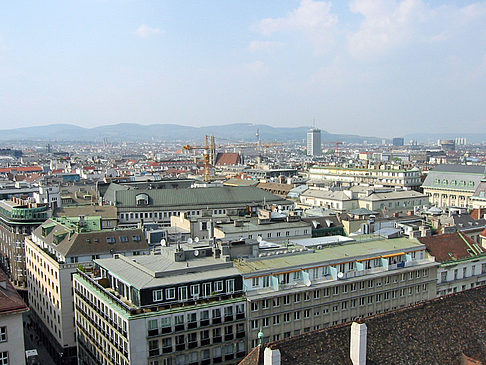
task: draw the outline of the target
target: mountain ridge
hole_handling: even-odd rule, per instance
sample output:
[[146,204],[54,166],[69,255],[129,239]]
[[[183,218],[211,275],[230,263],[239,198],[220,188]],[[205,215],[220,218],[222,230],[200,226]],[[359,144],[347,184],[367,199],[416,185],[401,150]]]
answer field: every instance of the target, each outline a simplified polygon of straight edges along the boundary
[[[306,132],[310,127],[306,126],[294,127],[275,127],[264,124],[238,123],[197,127],[174,124],[164,124],[158,123],[150,124],[126,123],[110,124],[93,127],[83,127],[72,124],[59,123],[46,125],[0,130],[0,141],[54,141],[77,142],[81,141],[90,142],[102,142],[105,138],[112,142],[118,142],[125,141],[129,142],[144,141],[179,141],[200,140],[206,135],[213,134],[217,138],[239,141],[256,141],[256,131],[259,130],[260,140],[268,142],[276,142],[301,141],[306,139]],[[366,140],[370,142],[382,141],[380,138],[343,134],[332,134],[322,129],[322,143],[338,141],[352,143],[358,143]]]

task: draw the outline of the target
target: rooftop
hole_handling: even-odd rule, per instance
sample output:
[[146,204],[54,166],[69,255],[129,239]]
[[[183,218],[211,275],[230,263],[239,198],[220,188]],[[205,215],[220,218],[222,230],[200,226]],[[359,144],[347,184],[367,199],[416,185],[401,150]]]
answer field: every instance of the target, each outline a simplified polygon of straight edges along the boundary
[[310,250],[306,252],[298,250],[301,254],[292,255],[272,256],[265,258],[251,259],[243,261],[236,261],[235,266],[244,274],[260,271],[269,271],[292,267],[301,267],[316,264],[323,262],[330,262],[334,261],[338,263],[341,259],[348,261],[352,258],[361,258],[378,256],[403,251],[413,251],[425,248],[420,242],[415,239],[403,238],[396,238],[394,239],[375,239],[334,246],[330,246],[314,251]]
[[[414,306],[364,319],[368,332],[367,343],[367,365],[387,364],[401,365],[418,364],[439,364],[460,365],[462,354],[486,363],[486,357],[486,288],[484,286],[428,301]],[[267,347],[280,350],[282,364],[302,365],[307,364],[353,364],[349,358],[350,344],[350,323],[312,332],[284,340],[268,343]],[[240,364],[249,365],[263,364],[261,351],[255,350]]]
[[486,250],[469,237],[459,232],[439,235],[418,238],[418,240],[426,246],[429,253],[434,256],[437,262],[444,263],[464,259],[477,257],[477,256],[486,254]]
[[3,315],[28,311],[28,308],[22,299],[13,286],[9,281],[7,275],[0,269],[0,315]]
[[216,259],[211,256],[205,257],[200,257],[190,260],[176,262],[171,254],[174,254],[176,248],[164,248],[161,255],[145,255],[133,257],[125,257],[121,255],[117,258],[101,259],[95,260],[95,263],[108,271],[125,282],[139,289],[154,287],[187,282],[198,281],[208,278],[227,276],[238,275],[238,271],[233,266],[232,262],[225,262],[219,259]]

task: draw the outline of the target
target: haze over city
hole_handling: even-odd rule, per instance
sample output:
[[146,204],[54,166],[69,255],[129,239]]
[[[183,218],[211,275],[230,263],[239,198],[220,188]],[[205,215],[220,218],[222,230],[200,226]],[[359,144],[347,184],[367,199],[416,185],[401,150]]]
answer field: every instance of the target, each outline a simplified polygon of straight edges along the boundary
[[195,126],[235,123],[256,123],[290,127],[311,125],[314,118],[318,127],[332,132],[390,137],[420,131],[481,132],[484,121],[486,85],[486,1],[428,1],[414,0],[392,1],[247,1],[243,2],[203,1],[108,1],[54,1],[42,2],[10,1],[3,4],[0,16],[0,129],[57,123],[70,123],[87,127],[119,123],[173,123]]

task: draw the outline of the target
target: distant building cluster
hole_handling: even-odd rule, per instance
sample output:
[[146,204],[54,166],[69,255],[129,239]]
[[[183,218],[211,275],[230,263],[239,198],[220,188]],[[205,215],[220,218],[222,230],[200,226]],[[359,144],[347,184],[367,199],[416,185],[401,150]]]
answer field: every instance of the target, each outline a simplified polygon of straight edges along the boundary
[[486,283],[486,148],[461,138],[405,144],[403,137],[366,144],[339,141],[321,142],[321,130],[313,127],[299,143],[263,142],[258,131],[257,142],[222,142],[212,135],[200,141],[180,141],[164,145],[148,143],[58,144],[4,147],[0,164],[0,290],[3,296],[0,320],[0,363],[30,364],[48,355],[54,363],[92,365],[272,364],[345,363],[356,364],[377,363],[447,363],[478,364],[486,358],[481,341],[484,323],[483,293]]

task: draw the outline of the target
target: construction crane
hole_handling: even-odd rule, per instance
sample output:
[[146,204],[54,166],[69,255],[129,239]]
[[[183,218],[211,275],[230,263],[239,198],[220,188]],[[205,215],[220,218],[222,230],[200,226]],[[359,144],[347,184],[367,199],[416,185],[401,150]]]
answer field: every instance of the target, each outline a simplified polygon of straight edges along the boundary
[[339,160],[339,145],[341,145],[344,143],[340,141],[330,141],[325,143],[328,145],[335,146],[335,152],[337,160]]
[[205,146],[195,146],[187,145],[183,146],[183,150],[189,151],[194,150],[204,150],[203,156],[204,168],[204,181],[210,181],[211,167],[214,166],[216,155],[216,148],[213,135],[207,136],[206,134],[205,139]]

